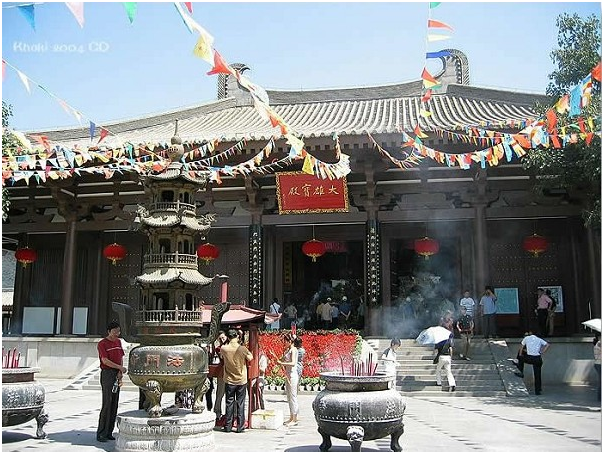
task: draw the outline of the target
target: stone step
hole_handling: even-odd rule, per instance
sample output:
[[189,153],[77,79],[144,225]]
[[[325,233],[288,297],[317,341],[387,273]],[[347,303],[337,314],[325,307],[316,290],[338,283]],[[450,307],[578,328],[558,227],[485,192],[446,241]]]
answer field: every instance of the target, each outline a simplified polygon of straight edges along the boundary
[[458,397],[498,397],[502,398],[508,395],[505,391],[477,391],[461,390],[456,387],[456,392],[445,392],[436,387],[435,390],[408,391],[402,390],[397,387],[397,389],[403,396],[407,396],[415,398],[434,398],[441,399],[444,397],[460,398]]

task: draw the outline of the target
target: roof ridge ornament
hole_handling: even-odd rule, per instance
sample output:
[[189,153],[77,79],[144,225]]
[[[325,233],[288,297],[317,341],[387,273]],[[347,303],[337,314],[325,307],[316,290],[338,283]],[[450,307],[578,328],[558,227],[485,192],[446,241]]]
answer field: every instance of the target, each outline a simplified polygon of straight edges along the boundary
[[175,130],[174,135],[171,139],[171,145],[167,150],[169,158],[172,162],[181,160],[184,155],[184,147],[182,144],[182,140],[178,134],[178,124],[179,120],[175,118]]

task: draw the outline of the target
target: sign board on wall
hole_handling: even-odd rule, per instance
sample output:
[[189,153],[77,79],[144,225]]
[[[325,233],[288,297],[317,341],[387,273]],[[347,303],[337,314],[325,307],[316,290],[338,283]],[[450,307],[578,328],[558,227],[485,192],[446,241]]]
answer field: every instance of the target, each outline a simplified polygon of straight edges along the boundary
[[327,213],[336,212],[348,212],[349,208],[346,178],[336,179],[324,179],[302,172],[278,172],[276,176],[276,187],[279,209],[279,214]]
[[556,305],[555,312],[558,313],[564,313],[564,303],[563,299],[562,286],[538,286],[538,288],[543,288],[546,292],[549,290],[551,297],[556,301]]
[[497,314],[519,314],[519,309],[518,288],[495,288],[495,294],[497,297]]

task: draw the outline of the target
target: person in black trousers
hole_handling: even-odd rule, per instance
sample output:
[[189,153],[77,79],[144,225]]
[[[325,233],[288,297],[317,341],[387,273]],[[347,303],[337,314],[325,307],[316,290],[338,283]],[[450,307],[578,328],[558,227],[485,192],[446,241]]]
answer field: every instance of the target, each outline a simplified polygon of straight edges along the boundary
[[121,333],[120,325],[117,322],[113,321],[107,325],[107,336],[99,341],[97,348],[99,356],[101,372],[102,403],[96,437],[98,442],[106,442],[109,440],[115,440],[112,434],[115,424],[117,413],[122,375],[126,373],[126,369],[122,364],[124,353],[119,337]]
[[237,414],[237,432],[244,432],[245,417],[244,410],[246,392],[246,388],[248,379],[247,374],[247,363],[253,359],[251,352],[244,346],[239,343],[239,335],[236,330],[230,329],[227,335],[229,340],[228,344],[222,346],[219,353],[224,362],[224,372],[226,407],[226,418],[224,431],[231,432],[235,413]]
[[[542,394],[541,370],[543,362],[542,357],[543,353],[549,348],[549,344],[545,341],[529,332],[527,336],[522,339],[518,354],[518,360],[516,365],[520,371],[515,374],[521,378],[525,378],[523,372],[525,363],[533,365],[534,378],[535,394],[538,395]],[[522,352],[526,346],[526,353]]]

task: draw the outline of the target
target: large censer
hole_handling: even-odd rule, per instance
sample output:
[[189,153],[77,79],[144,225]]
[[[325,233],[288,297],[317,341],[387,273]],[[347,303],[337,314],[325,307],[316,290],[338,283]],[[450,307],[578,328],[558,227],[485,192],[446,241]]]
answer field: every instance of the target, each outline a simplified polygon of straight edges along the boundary
[[326,388],[317,395],[312,405],[319,432],[324,440],[319,447],[321,451],[327,451],[332,447],[330,436],[349,441],[352,451],[360,451],[362,441],[379,439],[391,435],[390,448],[399,453],[402,449],[398,441],[404,430],[403,417],[406,405],[402,396],[394,389],[389,389],[389,383],[393,377],[385,374],[379,374],[368,376],[343,375],[332,373],[321,373],[320,377],[326,382]]

